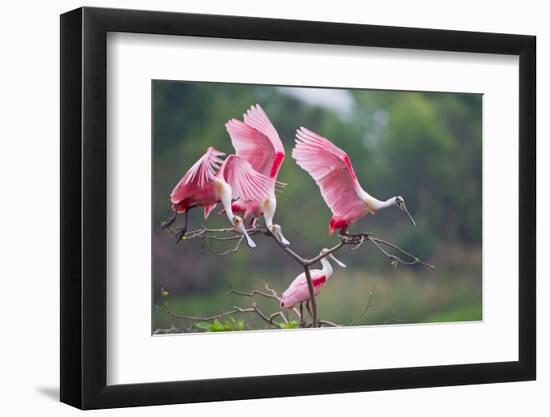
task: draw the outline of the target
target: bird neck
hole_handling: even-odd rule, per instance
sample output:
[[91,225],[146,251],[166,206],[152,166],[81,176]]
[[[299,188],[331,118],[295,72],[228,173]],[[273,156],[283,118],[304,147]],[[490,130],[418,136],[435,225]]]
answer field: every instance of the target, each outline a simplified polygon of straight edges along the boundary
[[216,183],[216,193],[225,210],[226,215],[230,222],[233,223],[233,219],[234,215],[232,208],[232,190],[229,184],[222,180],[218,179]]
[[268,228],[271,229],[273,225],[273,218],[275,213],[276,207],[276,201],[274,197],[267,197],[261,202],[263,215],[264,217],[265,223]]
[[393,206],[395,203],[395,198],[393,197],[388,199],[384,201],[379,200],[365,192],[364,199],[365,202],[371,211],[375,213],[380,210],[389,207]]
[[323,268],[323,273],[325,276],[327,280],[331,277],[333,273],[333,269],[332,266],[326,257],[321,259],[321,263]]

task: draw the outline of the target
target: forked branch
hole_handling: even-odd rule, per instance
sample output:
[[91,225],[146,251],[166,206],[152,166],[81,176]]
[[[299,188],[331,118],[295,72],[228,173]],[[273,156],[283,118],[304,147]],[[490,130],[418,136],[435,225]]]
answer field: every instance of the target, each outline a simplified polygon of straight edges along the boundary
[[[370,243],[381,253],[391,261],[392,266],[396,267],[400,264],[407,265],[419,264],[429,268],[434,268],[434,266],[394,244],[373,236],[369,233],[341,233],[339,237],[340,241],[335,245],[327,250],[322,251],[317,255],[311,258],[305,258],[283,243],[266,227],[250,227],[247,231],[250,236],[263,235],[270,237],[287,255],[301,265],[305,273],[311,304],[311,327],[317,327],[321,325],[329,325],[334,324],[326,320],[318,321],[318,314],[313,285],[310,271],[310,267],[345,246],[350,246],[351,250],[357,250],[366,243]],[[182,239],[187,240],[198,238],[207,243],[208,250],[217,255],[224,256],[238,251],[243,240],[243,236],[231,228],[212,229],[203,226],[186,234]],[[181,316],[193,320],[202,320],[207,321],[238,313],[251,312],[257,314],[265,321],[272,325],[277,324],[273,320],[278,316],[288,321],[283,313],[270,316],[264,314],[254,305],[247,309],[235,308],[233,310],[209,317]],[[267,293],[257,290],[248,293],[240,292],[230,289],[229,293],[248,296],[252,297],[256,295],[276,299],[280,302],[281,300],[272,289]],[[223,242],[234,242],[230,248],[220,252],[214,251],[212,243],[216,241]],[[359,321],[369,307],[374,289],[370,294],[368,303],[362,313],[353,324]],[[300,321],[304,323],[303,317],[295,307],[293,312],[300,317]],[[174,231],[168,228],[173,235],[178,236]]]

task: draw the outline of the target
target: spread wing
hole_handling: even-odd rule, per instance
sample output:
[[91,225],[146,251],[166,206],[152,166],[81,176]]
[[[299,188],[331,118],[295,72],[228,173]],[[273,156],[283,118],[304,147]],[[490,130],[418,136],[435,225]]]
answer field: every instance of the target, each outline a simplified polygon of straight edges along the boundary
[[214,179],[217,170],[222,165],[223,161],[220,157],[226,155],[212,147],[209,147],[206,152],[189,170],[181,179],[171,192],[170,197],[173,204],[176,204],[191,195],[203,188],[206,184]]
[[256,171],[271,178],[276,178],[285,156],[284,148],[280,138],[276,130],[267,115],[258,104],[256,106],[252,106],[243,116],[244,123],[236,119],[232,119],[227,122],[225,126],[229,134],[233,145],[236,150],[236,155],[241,157],[248,161]]
[[335,216],[344,216],[355,204],[365,204],[359,197],[362,190],[347,154],[327,139],[301,126],[296,133],[296,145],[291,155],[297,162],[299,166],[311,175],[319,187],[325,201]]
[[232,199],[241,199],[245,201],[256,201],[261,200],[267,196],[273,196],[274,184],[274,180],[256,171],[248,161],[236,155],[229,155],[226,159],[221,168],[222,175],[227,183],[232,187],[233,194]]

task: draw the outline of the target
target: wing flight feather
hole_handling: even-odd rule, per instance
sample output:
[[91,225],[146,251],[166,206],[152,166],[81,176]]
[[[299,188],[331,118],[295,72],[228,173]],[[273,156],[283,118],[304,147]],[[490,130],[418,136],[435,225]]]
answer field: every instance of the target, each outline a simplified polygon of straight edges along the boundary
[[324,200],[335,216],[344,216],[352,206],[363,203],[360,197],[361,188],[347,154],[327,139],[301,126],[296,133],[296,144],[291,156],[297,161],[299,166],[311,175],[319,187]]

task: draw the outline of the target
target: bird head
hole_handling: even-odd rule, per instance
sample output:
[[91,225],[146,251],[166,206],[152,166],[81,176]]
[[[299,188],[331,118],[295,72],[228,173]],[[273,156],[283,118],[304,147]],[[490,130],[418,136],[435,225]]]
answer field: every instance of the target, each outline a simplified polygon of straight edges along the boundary
[[395,198],[394,196],[394,204],[399,207],[402,211],[406,213],[412,224],[413,224],[414,227],[416,224],[412,216],[409,212],[406,206],[404,198],[400,196],[396,196]]
[[255,248],[256,246],[255,242],[251,239],[246,230],[243,220],[240,216],[233,216],[232,221],[233,225],[233,229],[237,232],[245,236],[248,246],[252,248]]
[[[329,257],[337,263],[340,267],[345,268],[346,268],[346,265],[340,261],[339,261],[332,253],[327,256]],[[328,248],[323,248],[321,252],[322,256],[323,255],[330,251],[329,250]]]
[[290,242],[286,239],[282,233],[282,229],[280,225],[274,223],[271,227],[271,231],[274,236],[284,245],[286,246],[290,245]]

